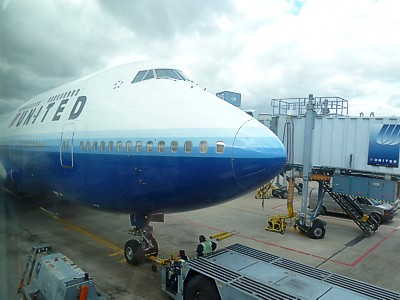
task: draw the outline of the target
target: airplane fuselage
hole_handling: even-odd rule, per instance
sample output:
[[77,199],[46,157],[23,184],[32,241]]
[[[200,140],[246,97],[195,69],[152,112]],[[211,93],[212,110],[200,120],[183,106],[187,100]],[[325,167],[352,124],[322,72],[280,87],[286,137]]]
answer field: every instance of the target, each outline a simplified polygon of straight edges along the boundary
[[230,200],[252,190],[274,177],[284,166],[286,159],[284,147],[277,137],[266,127],[241,110],[201,89],[170,64],[157,61],[145,61],[116,67],[84,78],[38,95],[16,111],[11,119],[0,130],[0,173],[6,186],[18,194],[35,194],[51,192],[103,209],[125,212],[146,214],[176,212],[206,207]]

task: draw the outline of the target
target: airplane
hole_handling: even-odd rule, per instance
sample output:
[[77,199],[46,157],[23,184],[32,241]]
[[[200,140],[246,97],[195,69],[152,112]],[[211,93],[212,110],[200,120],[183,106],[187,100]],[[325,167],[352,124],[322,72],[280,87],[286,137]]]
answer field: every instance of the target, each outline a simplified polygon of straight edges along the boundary
[[176,67],[168,62],[153,60],[148,60],[116,66],[39,94],[17,109],[9,121],[2,125],[0,131],[0,179],[5,189],[21,196],[55,194],[66,199],[72,199],[95,208],[129,214],[131,223],[130,233],[133,237],[127,241],[124,247],[124,254],[127,262],[134,265],[140,263],[146,254],[158,255],[158,247],[150,221],[164,221],[164,214],[199,209],[219,204],[236,198],[255,189],[270,180],[282,170],[286,161],[286,152],[281,142],[268,128],[248,114],[201,88]]

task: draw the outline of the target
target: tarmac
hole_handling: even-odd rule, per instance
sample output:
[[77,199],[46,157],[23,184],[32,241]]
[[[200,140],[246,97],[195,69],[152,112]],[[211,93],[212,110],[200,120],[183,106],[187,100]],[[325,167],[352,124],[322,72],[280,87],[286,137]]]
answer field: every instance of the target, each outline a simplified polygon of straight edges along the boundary
[[[290,225],[283,234],[264,230],[267,220],[273,216],[287,214],[286,199],[273,198],[263,201],[255,198],[255,191],[233,201],[217,206],[194,211],[165,215],[165,223],[151,223],[154,227],[154,235],[159,245],[159,257],[168,258],[171,254],[176,255],[179,249],[184,249],[190,258],[194,258],[199,235],[211,236],[222,231],[232,231],[236,233],[231,237],[218,242],[218,249],[232,244],[239,243],[308,265],[370,283],[400,293],[400,261],[397,257],[400,246],[400,219],[398,214],[391,222],[384,224],[370,237],[365,237],[362,231],[350,219],[337,215],[320,216],[327,222],[326,235],[323,240],[313,240]],[[161,291],[161,273],[152,271],[150,261],[135,267],[126,263],[123,254],[123,246],[129,238],[128,231],[130,224],[128,215],[101,211],[64,200],[52,203],[47,199],[19,199],[0,191],[0,299],[20,299],[21,295],[16,293],[19,282],[32,247],[39,242],[47,242],[52,246],[54,251],[63,253],[92,277],[99,292],[108,299],[171,299]],[[300,210],[301,195],[295,194],[294,205],[295,211]],[[47,202],[45,210],[43,202]]]

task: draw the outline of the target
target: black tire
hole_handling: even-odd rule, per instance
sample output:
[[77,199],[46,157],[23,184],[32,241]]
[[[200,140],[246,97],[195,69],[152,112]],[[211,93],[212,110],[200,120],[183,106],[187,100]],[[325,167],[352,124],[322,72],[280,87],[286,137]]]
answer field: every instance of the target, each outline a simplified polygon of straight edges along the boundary
[[281,195],[280,195],[282,199],[286,199],[288,196],[288,192],[286,191],[281,191]]
[[124,255],[127,262],[132,265],[137,265],[143,261],[144,259],[144,255],[143,250],[140,243],[136,240],[129,240],[125,243],[124,250]]
[[153,272],[157,272],[158,271],[158,267],[157,264],[153,264],[151,267],[151,269]]
[[204,276],[204,275],[199,274],[192,277],[186,285],[184,291],[184,299],[187,300],[220,300],[221,298],[219,294],[218,290],[214,281]]
[[323,221],[319,219],[315,219],[313,222],[313,223],[312,227],[309,228],[308,233],[309,237],[313,239],[320,239],[324,238],[326,231]]

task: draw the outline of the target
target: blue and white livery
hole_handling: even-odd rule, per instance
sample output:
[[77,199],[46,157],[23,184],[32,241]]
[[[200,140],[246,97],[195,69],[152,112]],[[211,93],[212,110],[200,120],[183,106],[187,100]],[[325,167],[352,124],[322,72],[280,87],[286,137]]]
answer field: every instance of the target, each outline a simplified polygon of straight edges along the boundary
[[[45,92],[33,98],[17,110],[9,121],[0,128],[0,176],[6,188],[20,195],[41,194],[52,192],[97,208],[130,213],[135,235],[141,237],[138,242],[146,252],[155,242],[148,224],[150,216],[196,209],[218,204],[235,198],[254,189],[274,177],[285,166],[286,152],[280,140],[265,126],[241,110],[200,88],[175,67],[163,61],[141,61],[112,68]],[[131,241],[126,254],[129,263],[136,259],[136,243]]]

